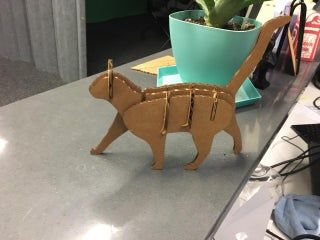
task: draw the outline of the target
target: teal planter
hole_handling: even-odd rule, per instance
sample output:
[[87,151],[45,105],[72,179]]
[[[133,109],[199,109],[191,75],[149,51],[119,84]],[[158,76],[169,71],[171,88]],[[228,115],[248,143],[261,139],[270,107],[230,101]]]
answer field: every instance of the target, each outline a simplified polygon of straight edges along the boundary
[[[204,15],[202,10],[190,10],[178,12],[171,14],[169,18],[170,28],[170,35],[173,54],[175,58],[179,74],[184,82],[199,82],[219,85],[220,86],[226,86],[234,74],[239,68],[251,51],[254,46],[261,29],[261,23],[250,19],[249,21],[255,24],[256,28],[246,31],[234,31],[198,25],[183,21],[185,18],[198,18]],[[235,17],[234,21],[242,22],[242,17]]]

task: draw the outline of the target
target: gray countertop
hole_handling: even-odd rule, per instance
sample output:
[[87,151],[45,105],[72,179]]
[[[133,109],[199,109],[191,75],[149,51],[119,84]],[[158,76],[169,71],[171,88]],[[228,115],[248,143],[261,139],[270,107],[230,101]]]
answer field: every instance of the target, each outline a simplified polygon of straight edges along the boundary
[[[274,71],[271,75],[271,85],[267,90],[262,92],[263,98],[258,104],[237,110],[237,118],[241,129],[243,141],[243,152],[237,156],[232,153],[233,142],[230,136],[222,132],[215,137],[211,153],[204,164],[196,171],[185,171],[182,166],[191,160],[196,152],[190,135],[183,133],[169,135],[166,142],[165,167],[163,171],[150,171],[152,155],[148,145],[130,133],[125,134],[114,142],[102,156],[91,156],[88,151],[101,139],[114,117],[116,112],[109,103],[93,99],[88,92],[88,86],[95,77],[90,77],[25,99],[0,108],[0,239],[38,240],[42,239],[50,240],[151,239],[179,239],[188,240],[203,239],[216,229],[233,200],[237,196],[251,172],[257,164],[268,143],[281,124],[298,95],[310,79],[310,74],[316,66],[315,64],[302,64],[300,75],[296,78]],[[131,66],[162,55],[169,52],[163,52],[117,68],[118,71],[126,75],[142,87],[155,86],[155,77],[130,70]]]

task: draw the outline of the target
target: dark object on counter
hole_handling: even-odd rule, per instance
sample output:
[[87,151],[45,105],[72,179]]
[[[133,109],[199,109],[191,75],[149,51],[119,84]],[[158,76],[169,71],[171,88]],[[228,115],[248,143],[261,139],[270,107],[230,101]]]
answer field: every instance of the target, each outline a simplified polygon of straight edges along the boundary
[[320,1],[319,0],[317,1],[313,1],[317,3],[316,4],[313,8],[313,10],[320,11]]
[[320,96],[316,98],[315,98],[313,102],[314,107],[318,109],[319,111],[320,109]]
[[270,84],[270,83],[266,78],[266,74],[269,69],[273,69],[275,67],[277,60],[276,56],[274,55],[272,51],[275,45],[276,40],[281,32],[281,28],[277,30],[277,31],[273,36],[269,43],[265,52],[262,58],[252,75],[251,80],[255,87],[262,90],[266,89]]
[[320,64],[319,64],[312,79],[312,81],[315,87],[318,87],[316,88],[320,89]]
[[[306,19],[306,12],[307,10],[306,5],[303,0],[295,0],[291,2],[290,12],[290,16],[293,16],[295,10],[299,5],[301,9],[300,13],[298,37],[297,49],[295,55],[296,66],[297,66],[296,70],[296,74],[298,74],[299,73],[301,57],[302,48],[304,31],[305,27]],[[288,32],[290,24],[289,22],[284,28],[280,40],[278,48],[276,54],[278,58],[279,58],[284,41],[288,33]]]
[[304,124],[300,125],[292,125],[291,128],[308,144],[313,143],[311,142],[318,144],[319,146],[320,142],[320,124]]
[[309,159],[310,165],[311,163],[310,169],[312,188],[312,193],[316,195],[320,196],[320,176],[319,178],[320,170],[320,158],[319,154],[315,154],[319,152],[320,140],[320,124],[304,124],[302,125],[292,125],[291,128],[308,144],[309,154],[310,155]]
[[257,66],[255,70],[252,75],[251,80],[254,86],[259,89],[263,90],[269,87],[270,83],[266,78],[266,74],[269,69],[273,69],[274,67],[274,60],[272,56],[272,52],[269,51],[268,52],[269,48],[272,48],[273,50],[274,44],[269,43],[268,48],[263,58]]
[[304,234],[297,236],[293,239],[291,240],[320,240],[320,237],[316,235],[308,234]]
[[[309,149],[310,147],[309,156],[310,154],[309,160],[310,164],[313,163],[311,167],[310,168],[311,180],[312,188],[312,192],[315,196],[316,195],[320,196],[320,176],[319,178],[320,172],[320,158],[319,154],[317,155],[314,154],[317,152],[319,152],[319,148],[316,148],[317,145],[318,147],[320,143],[316,143],[312,142],[308,144]],[[315,162],[318,161],[317,163]]]

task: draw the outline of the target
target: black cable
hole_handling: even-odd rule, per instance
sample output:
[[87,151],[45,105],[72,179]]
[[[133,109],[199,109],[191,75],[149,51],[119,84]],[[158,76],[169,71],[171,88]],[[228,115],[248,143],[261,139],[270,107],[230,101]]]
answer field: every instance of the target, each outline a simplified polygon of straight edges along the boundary
[[[318,146],[313,146],[304,151],[297,157],[290,159],[281,162],[270,166],[270,168],[274,168],[287,164],[287,165],[299,160],[303,160],[304,158],[314,156],[320,154],[320,151],[315,153],[309,154],[305,154],[312,149],[316,148],[320,148],[320,145],[316,145]],[[310,164],[306,165],[305,166],[294,171],[293,172],[281,173],[280,176],[287,176],[294,174],[303,170],[318,162],[318,159],[317,159]],[[264,176],[262,177],[251,177],[250,180],[261,181],[266,181],[270,178],[265,176]],[[299,162],[295,168],[300,164]],[[319,159],[320,161],[320,158]]]
[[309,154],[308,154],[296,157],[282,162],[275,164],[269,167],[274,168],[280,166],[284,164],[296,161],[301,159],[301,158],[314,156],[319,154],[320,152],[320,151],[315,153]]
[[305,151],[299,146],[291,142],[291,140],[295,139],[296,138],[300,136],[298,135],[297,135],[293,137],[289,137],[284,135],[284,136],[281,137],[282,140],[294,146],[299,149],[303,152]]
[[[316,163],[318,163],[318,162],[320,159],[320,157],[316,159],[310,163],[300,168],[290,172],[286,173],[280,174],[280,176],[287,176],[295,174],[299,172],[308,168]],[[320,153],[319,151],[318,154]]]
[[319,101],[320,101],[320,97],[318,97],[314,99],[313,103],[314,107],[316,107],[319,111],[320,109],[320,105],[316,103]]
[[[305,155],[294,167],[295,168],[293,168],[288,172],[286,172],[288,173],[286,174],[291,173],[297,169],[301,164],[304,160],[305,159]],[[284,176],[281,182],[282,187],[284,183],[288,176],[293,175],[292,174]],[[286,166],[290,165],[290,164],[289,162]],[[281,174],[280,175],[281,177]]]
[[267,233],[273,237],[277,238],[279,240],[286,240],[282,238],[268,229],[267,228],[266,233]]
[[[282,180],[281,181],[281,188],[282,196],[284,196],[284,183],[287,178],[291,175],[293,174],[291,174],[289,175],[283,176]],[[290,173],[298,168],[304,160],[305,158],[305,154],[298,163],[288,172],[286,173],[289,173],[290,171]],[[291,163],[287,163],[283,169],[286,167],[287,167],[293,163],[293,162]],[[280,176],[282,176],[281,174],[280,172]]]
[[272,165],[269,167],[274,168],[280,166],[287,163],[295,161],[300,160],[302,156],[307,157],[313,156],[319,154],[320,152],[318,152],[310,154],[304,155],[306,153],[312,149],[317,148],[319,148],[320,146],[320,145],[315,145],[317,146],[312,146],[312,147],[306,150],[301,154],[294,158],[286,160],[287,161],[282,161],[282,162]]
[[[281,139],[286,142],[292,145],[300,150],[301,150],[302,153],[304,153],[304,151],[301,147],[297,145],[290,141],[298,137],[300,135],[296,135],[296,136],[290,138],[287,136],[282,136]],[[285,169],[291,165],[291,161],[290,163],[288,163],[282,168],[277,172],[282,173]],[[300,163],[304,160],[302,159],[297,165],[302,164]]]
[[[305,154],[303,149],[299,146],[295,144],[292,142],[290,141],[298,137],[300,135],[296,135],[296,136],[289,138],[291,137],[286,136],[282,136],[281,139],[286,142],[295,147],[301,151],[303,155],[300,157],[304,157],[288,172],[296,170],[298,166],[300,166],[302,162],[303,162],[305,158]],[[282,195],[284,195],[284,184],[285,180],[290,176],[288,175],[286,176],[284,176],[281,181],[281,187]],[[294,163],[292,162],[290,162],[288,163],[278,171],[279,173],[280,174],[291,165]]]
[[[307,157],[315,156],[316,155],[320,155],[320,151],[315,153],[301,156],[284,161],[273,165],[280,166],[284,164],[290,164],[295,161],[303,159]],[[303,170],[318,162],[318,159],[317,159],[310,165],[305,165],[305,167],[301,168],[300,168],[296,170],[292,173],[290,172],[284,173],[278,174],[283,177],[284,176],[289,175],[287,176],[294,174]],[[271,176],[251,177],[253,176],[251,176],[249,180],[254,181],[263,181],[261,182],[267,181],[269,180]],[[272,165],[270,168],[274,168]],[[297,167],[296,165],[295,167]],[[320,161],[320,158],[319,159]]]
[[297,236],[291,240],[300,240],[307,239],[320,240],[320,237],[316,235],[308,234],[304,234]]

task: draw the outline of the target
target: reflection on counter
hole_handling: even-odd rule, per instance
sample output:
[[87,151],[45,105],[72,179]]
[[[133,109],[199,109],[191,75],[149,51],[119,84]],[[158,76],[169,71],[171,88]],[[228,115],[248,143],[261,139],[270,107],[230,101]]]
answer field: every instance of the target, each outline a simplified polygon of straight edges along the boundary
[[113,235],[114,234],[118,232],[119,230],[112,225],[98,223],[89,228],[89,229],[85,235],[80,239],[83,240],[111,240]]
[[3,152],[8,142],[8,141],[0,137],[0,154]]

